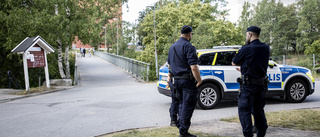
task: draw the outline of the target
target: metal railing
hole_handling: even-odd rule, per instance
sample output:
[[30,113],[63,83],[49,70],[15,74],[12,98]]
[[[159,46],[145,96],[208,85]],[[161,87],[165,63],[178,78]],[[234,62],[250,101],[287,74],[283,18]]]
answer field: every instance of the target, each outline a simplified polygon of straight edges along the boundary
[[144,81],[149,81],[149,77],[148,79],[149,74],[150,64],[133,59],[125,57],[112,54],[108,53],[101,52],[99,51],[95,51],[94,55],[95,55],[110,62],[115,65],[123,69],[134,76],[141,79],[146,80]]

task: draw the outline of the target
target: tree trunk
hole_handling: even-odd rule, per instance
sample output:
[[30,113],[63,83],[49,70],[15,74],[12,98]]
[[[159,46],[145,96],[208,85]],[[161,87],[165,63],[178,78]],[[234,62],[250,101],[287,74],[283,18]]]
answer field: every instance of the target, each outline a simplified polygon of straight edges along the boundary
[[70,72],[69,57],[69,46],[66,46],[65,50],[65,54],[64,59],[66,60],[64,60],[66,71],[65,69],[66,75],[66,79],[70,79]]
[[60,75],[62,79],[65,79],[66,78],[63,68],[64,70],[63,66],[63,62],[61,61],[63,61],[62,57],[63,59],[62,50],[62,44],[61,40],[58,40],[56,41],[58,45],[58,66]]
[[[65,67],[66,71],[65,69],[66,75],[66,79],[70,79],[71,78],[70,73],[69,57],[69,44],[68,42],[64,43],[66,44],[65,49],[64,61]],[[69,26],[68,24],[66,28],[67,32],[66,30],[67,34],[67,37],[69,37],[69,30],[68,32],[69,28]],[[67,15],[70,17],[70,14]]]

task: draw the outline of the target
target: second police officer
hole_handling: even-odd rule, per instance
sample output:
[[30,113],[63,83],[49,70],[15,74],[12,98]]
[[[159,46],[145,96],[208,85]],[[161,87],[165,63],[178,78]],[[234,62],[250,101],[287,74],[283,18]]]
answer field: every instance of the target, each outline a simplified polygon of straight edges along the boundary
[[235,56],[232,61],[232,65],[241,66],[241,69],[240,92],[238,100],[238,110],[240,122],[243,130],[243,135],[246,137],[253,137],[252,128],[252,121],[251,117],[252,111],[254,114],[254,122],[257,128],[257,137],[261,137],[265,136],[268,127],[266,119],[264,110],[265,102],[265,93],[267,90],[267,86],[268,82],[266,77],[268,65],[270,50],[269,45],[262,43],[259,39],[261,29],[256,26],[252,26],[247,28],[246,39],[246,46],[243,46]]
[[173,86],[174,84],[174,90],[178,93],[179,103],[179,115],[177,123],[177,127],[179,128],[180,137],[197,137],[188,132],[191,123],[191,119],[197,100],[197,88],[202,82],[198,66],[198,58],[196,53],[196,49],[190,42],[192,35],[192,27],[188,25],[184,25],[181,30],[181,36],[179,40],[178,40],[170,47],[168,57],[168,62],[170,70],[169,75],[174,77]]

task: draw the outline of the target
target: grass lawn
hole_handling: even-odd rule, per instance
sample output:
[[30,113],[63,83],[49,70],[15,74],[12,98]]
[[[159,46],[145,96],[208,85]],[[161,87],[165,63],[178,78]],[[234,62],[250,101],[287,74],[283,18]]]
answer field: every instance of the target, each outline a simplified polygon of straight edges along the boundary
[[23,91],[11,93],[13,95],[28,95],[29,94],[42,92],[55,89],[54,87],[47,88],[46,86],[44,86],[40,87],[30,88],[30,91],[29,92],[25,91]]
[[[304,130],[309,130],[316,131],[320,132],[320,110],[306,109],[302,109],[298,110],[279,111],[275,112],[267,112],[266,115],[267,121],[269,126],[274,127],[280,127],[297,129]],[[234,117],[226,119],[221,119],[222,121],[233,122],[239,122],[239,118],[237,117]]]
[[[151,128],[141,129],[137,129],[121,132],[110,134],[100,136],[102,137],[175,137],[179,136],[179,132],[178,128],[174,127],[163,127],[161,128]],[[190,131],[191,134],[194,134],[200,137],[218,137],[220,136],[216,136],[204,133],[198,132]]]

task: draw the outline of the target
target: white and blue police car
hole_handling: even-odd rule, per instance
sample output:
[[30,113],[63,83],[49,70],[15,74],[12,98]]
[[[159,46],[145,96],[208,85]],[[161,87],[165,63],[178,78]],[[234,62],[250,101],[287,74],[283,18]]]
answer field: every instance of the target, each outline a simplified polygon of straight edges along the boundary
[[[240,72],[235,69],[239,66],[231,66],[232,60],[237,51],[242,47],[238,45],[236,46],[217,46],[217,48],[200,50],[197,50],[200,71],[203,82],[198,88],[198,94],[197,107],[204,109],[211,109],[215,107],[221,100],[236,100],[239,90],[239,83],[237,83],[237,78],[241,76]],[[277,96],[284,99],[289,102],[298,103],[303,102],[307,96],[313,94],[315,87],[315,82],[311,72],[309,69],[303,67],[287,65],[283,65],[277,64],[270,59],[267,73],[270,82],[268,86],[268,90],[265,95],[268,97],[272,97]],[[157,83],[159,93],[169,96],[171,96],[171,92],[170,89],[166,88],[168,73],[169,71],[167,63],[160,68],[159,73],[159,80]]]

